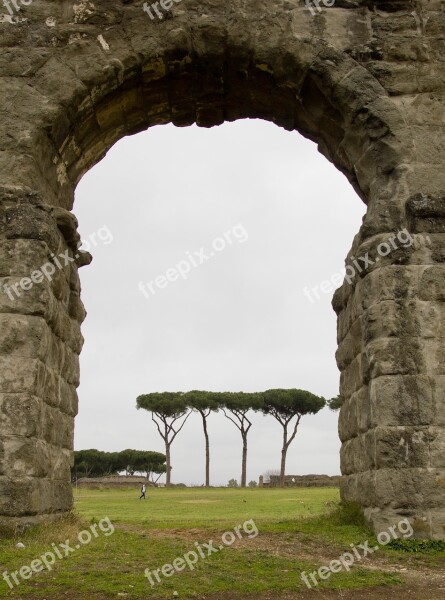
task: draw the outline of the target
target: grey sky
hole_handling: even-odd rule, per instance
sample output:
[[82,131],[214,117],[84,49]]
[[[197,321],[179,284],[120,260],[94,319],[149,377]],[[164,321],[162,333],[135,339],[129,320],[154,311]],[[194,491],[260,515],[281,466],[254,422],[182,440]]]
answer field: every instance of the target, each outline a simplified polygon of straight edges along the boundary
[[[335,363],[336,321],[329,293],[312,303],[302,292],[341,271],[354,234],[358,231],[365,207],[345,178],[320,154],[312,142],[263,121],[243,121],[210,129],[162,126],[120,141],[97,166],[84,177],[77,189],[75,208],[82,237],[87,240],[96,233],[96,243],[92,243],[93,264],[81,270],[83,298],[88,314],[83,329],[85,344],[81,359],[80,412],[76,422],[75,449],[96,447],[108,451],[129,448],[163,450],[162,441],[145,411],[136,411],[135,398],[141,393],[195,389],[253,391],[276,387],[299,387],[329,398],[338,393],[339,374]],[[326,409],[314,417],[305,417],[288,456],[288,473],[339,473],[337,416]],[[241,451],[239,431],[221,414],[210,417],[212,484],[225,484],[232,476],[239,480]],[[172,447],[173,481],[200,484],[204,481],[203,438],[199,418],[193,414]],[[255,416],[249,439],[248,480],[279,466],[281,427],[270,417]],[[213,240],[238,225],[249,237],[242,243],[232,235],[233,243],[190,271],[186,280],[180,277],[145,297],[138,287],[139,282],[150,282],[202,248],[210,255]]]

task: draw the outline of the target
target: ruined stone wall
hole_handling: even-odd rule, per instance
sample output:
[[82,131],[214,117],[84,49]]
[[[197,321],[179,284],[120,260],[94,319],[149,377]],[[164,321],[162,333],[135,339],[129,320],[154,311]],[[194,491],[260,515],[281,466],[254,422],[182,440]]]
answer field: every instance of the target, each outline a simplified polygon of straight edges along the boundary
[[[341,483],[341,476],[316,475],[309,474],[311,475],[286,475],[284,483],[284,487],[339,487]],[[268,483],[263,484],[264,487],[276,488],[280,486],[280,476],[276,475],[270,475]]]
[[399,247],[359,273],[335,294],[334,307],[338,314],[338,359],[344,403],[339,420],[342,446],[343,499],[360,502],[376,531],[408,515],[420,537],[445,537],[444,364],[445,154],[445,12],[441,0],[337,1],[333,7],[312,11],[300,0],[183,0],[174,3],[163,20],[150,19],[138,0],[64,1],[34,0],[12,15],[5,7],[0,18],[0,270],[0,283],[11,285],[67,250],[71,259],[50,282],[36,284],[13,301],[0,292],[0,522],[7,526],[56,517],[73,506],[68,480],[74,417],[77,411],[78,357],[82,343],[79,326],[85,314],[80,301],[77,267],[88,259],[76,256],[75,220],[71,219],[75,187],[84,173],[102,158],[116,140],[160,123],[209,126],[241,118],[263,118],[318,141],[320,151],[342,171],[367,205],[367,213],[346,262],[368,255],[375,256],[379,244],[406,227],[414,241],[411,246]]

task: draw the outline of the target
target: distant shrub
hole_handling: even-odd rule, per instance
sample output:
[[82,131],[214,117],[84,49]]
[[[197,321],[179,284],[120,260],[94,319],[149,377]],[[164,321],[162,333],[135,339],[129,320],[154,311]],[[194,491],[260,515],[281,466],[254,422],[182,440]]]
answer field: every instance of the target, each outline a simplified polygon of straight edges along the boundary
[[236,479],[230,479],[227,485],[227,487],[232,488],[237,488],[239,487],[238,483]]

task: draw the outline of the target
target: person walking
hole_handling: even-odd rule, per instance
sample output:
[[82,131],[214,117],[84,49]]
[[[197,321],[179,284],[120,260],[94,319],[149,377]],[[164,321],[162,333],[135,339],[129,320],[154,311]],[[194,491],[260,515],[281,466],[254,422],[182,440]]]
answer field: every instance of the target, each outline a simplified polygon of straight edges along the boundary
[[146,487],[145,483],[143,483],[141,489],[141,495],[139,499],[146,499]]

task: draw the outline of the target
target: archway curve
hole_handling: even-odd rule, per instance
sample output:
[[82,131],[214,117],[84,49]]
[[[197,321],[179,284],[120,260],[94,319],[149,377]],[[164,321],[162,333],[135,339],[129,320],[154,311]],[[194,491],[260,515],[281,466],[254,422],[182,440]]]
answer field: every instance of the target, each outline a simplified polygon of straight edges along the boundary
[[[441,144],[437,166],[422,140],[422,132],[405,126],[412,110],[389,96],[398,92],[383,70],[367,68],[373,35],[363,24],[363,9],[333,9],[337,26],[331,30],[328,22],[313,20],[302,7],[245,7],[241,0],[226,3],[190,0],[173,11],[173,18],[154,25],[134,2],[109,1],[102,8],[84,0],[78,4],[58,5],[42,2],[58,24],[57,36],[50,28],[33,37],[28,31],[39,31],[38,14],[17,29],[16,40],[27,42],[26,54],[5,81],[4,89],[14,91],[6,106],[8,117],[4,122],[0,164],[3,181],[1,214],[8,265],[7,282],[21,277],[64,248],[76,252],[75,220],[70,214],[76,182],[119,138],[162,122],[209,126],[243,117],[261,117],[318,141],[321,152],[344,172],[368,207],[364,223],[353,244],[352,255],[361,257],[389,234],[409,225],[413,234],[443,233],[443,198],[439,193]],[[441,318],[441,254],[445,241],[438,236],[434,253],[417,244],[408,251],[391,255],[374,268],[361,272],[351,286],[345,282],[333,301],[339,317],[339,361],[345,405],[341,416],[344,498],[359,501],[376,530],[393,524],[402,514],[411,516],[421,536],[444,537],[445,500],[442,488],[445,477],[439,451],[425,451],[432,444],[443,445],[441,343],[445,335]],[[12,304],[3,298],[5,349],[3,391],[32,396],[40,427],[25,435],[24,428],[30,425],[23,403],[21,419],[7,421],[2,461],[13,465],[12,475],[0,478],[3,491],[0,512],[6,520],[47,518],[65,511],[71,506],[71,492],[66,477],[72,446],[72,421],[77,409],[78,359],[82,343],[79,325],[84,316],[77,273],[82,258],[44,287]],[[404,403],[417,407],[419,395],[424,397],[429,410],[404,413]],[[56,436],[50,418],[63,420],[63,434]],[[36,335],[48,345],[45,353],[35,345]],[[420,166],[415,176],[411,165],[417,162]],[[408,87],[405,75],[395,75]]]
[[[166,35],[161,46],[148,54],[134,51],[145,39],[135,40],[116,57],[100,56],[94,69],[88,69],[87,76],[70,82],[71,95],[58,100],[50,128],[46,127],[52,148],[44,172],[51,173],[50,188],[67,209],[72,206],[74,188],[82,175],[97,162],[118,139],[144,130],[153,125],[167,123],[184,126],[194,123],[207,127],[243,118],[259,118],[271,121],[288,130],[296,130],[317,143],[320,151],[344,173],[366,204],[373,195],[373,184],[391,174],[410,149],[402,132],[404,124],[401,116],[378,81],[360,64],[323,40],[315,38],[299,38],[289,32],[283,32],[276,47],[277,40],[260,33],[245,46],[230,45],[230,32],[226,31],[219,48],[206,27],[196,33],[192,24],[179,40]],[[39,82],[40,91],[46,94],[59,83],[51,79],[55,74],[50,60]],[[72,79],[70,64],[74,50],[59,58],[65,66],[63,74]]]

